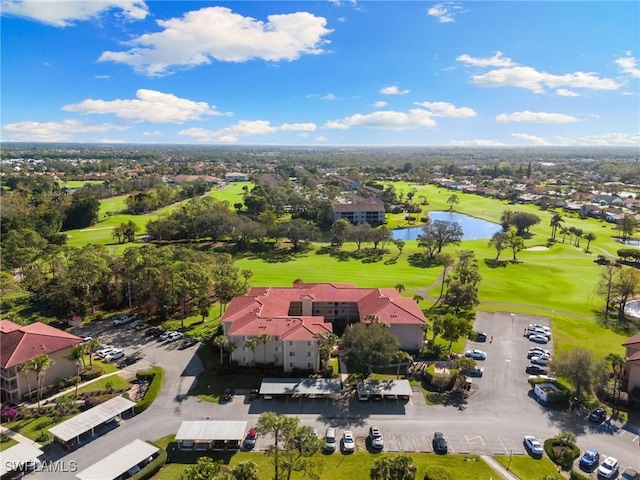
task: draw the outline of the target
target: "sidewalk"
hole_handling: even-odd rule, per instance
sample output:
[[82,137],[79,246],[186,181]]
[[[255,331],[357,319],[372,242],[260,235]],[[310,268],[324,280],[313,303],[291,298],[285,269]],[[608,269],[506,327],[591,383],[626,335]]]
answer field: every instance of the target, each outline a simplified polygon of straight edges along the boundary
[[42,445],[12,430],[10,430],[3,426],[0,426],[0,433],[9,437],[15,440],[20,443],[25,443],[30,444],[37,448],[42,448]]
[[486,455],[481,455],[481,457],[502,479],[507,480],[519,480],[519,478],[508,471],[500,464],[496,461],[490,456]]

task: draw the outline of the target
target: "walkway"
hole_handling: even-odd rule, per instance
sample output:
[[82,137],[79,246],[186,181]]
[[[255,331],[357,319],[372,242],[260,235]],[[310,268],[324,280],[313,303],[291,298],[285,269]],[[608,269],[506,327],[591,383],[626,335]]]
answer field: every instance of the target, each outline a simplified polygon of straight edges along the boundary
[[26,443],[31,445],[37,448],[42,448],[42,445],[12,430],[10,430],[3,426],[0,426],[0,433],[15,440],[20,443]]
[[[105,374],[95,378],[82,383],[78,384],[78,388],[82,388],[84,386],[98,381],[104,378],[116,375],[123,376],[126,374],[126,370],[118,370],[118,371]],[[75,392],[76,387],[74,386],[50,396],[42,399],[43,404],[48,403],[61,396],[71,393]],[[24,402],[24,405],[28,408],[37,408],[37,402],[33,403]]]
[[514,475],[504,468],[501,464],[496,461],[490,456],[486,455],[482,455],[481,457],[502,479],[507,480],[519,480],[519,477]]

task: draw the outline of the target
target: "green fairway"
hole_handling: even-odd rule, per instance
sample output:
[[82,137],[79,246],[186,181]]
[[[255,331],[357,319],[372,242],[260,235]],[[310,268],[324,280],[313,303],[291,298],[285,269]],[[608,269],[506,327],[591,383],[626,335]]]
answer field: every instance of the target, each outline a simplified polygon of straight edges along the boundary
[[82,187],[88,184],[92,185],[105,183],[104,182],[103,180],[66,180],[66,182],[63,178],[63,184],[66,188],[71,189],[77,189]]

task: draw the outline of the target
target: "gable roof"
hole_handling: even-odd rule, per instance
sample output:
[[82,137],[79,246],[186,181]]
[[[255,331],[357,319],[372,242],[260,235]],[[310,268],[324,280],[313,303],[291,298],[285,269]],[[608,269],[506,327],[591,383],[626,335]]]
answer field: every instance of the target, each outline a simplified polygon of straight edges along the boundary
[[622,346],[632,348],[630,349],[639,350],[640,352],[640,332],[630,338],[622,344]]
[[38,322],[25,326],[19,325],[9,320],[0,320],[0,368],[10,368],[41,354],[50,354],[82,342],[81,338],[43,323]]
[[296,283],[293,287],[254,287],[244,296],[234,297],[222,318],[222,322],[229,324],[227,335],[257,336],[264,333],[290,340],[311,340],[316,333],[327,333],[332,331],[332,324],[324,321],[323,316],[313,316],[289,315],[291,302],[310,302],[357,303],[360,321],[364,321],[368,314],[375,315],[383,322],[391,324],[424,324],[426,320],[418,304],[410,298],[402,297],[395,289],[365,288],[358,288],[350,284],[321,283],[317,284]]

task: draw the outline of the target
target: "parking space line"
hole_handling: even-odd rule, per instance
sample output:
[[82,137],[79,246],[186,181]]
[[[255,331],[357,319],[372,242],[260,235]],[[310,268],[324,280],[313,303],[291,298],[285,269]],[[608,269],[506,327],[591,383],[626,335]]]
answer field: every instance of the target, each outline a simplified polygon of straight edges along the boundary
[[465,435],[465,438],[468,444],[471,449],[480,449],[486,447],[486,445],[482,437],[483,436],[475,435]]
[[640,437],[640,436],[636,435],[632,440],[632,443],[639,443],[638,441]]
[[497,435],[497,439],[505,453],[505,455],[508,451],[506,447],[502,441],[502,439],[498,436]]

